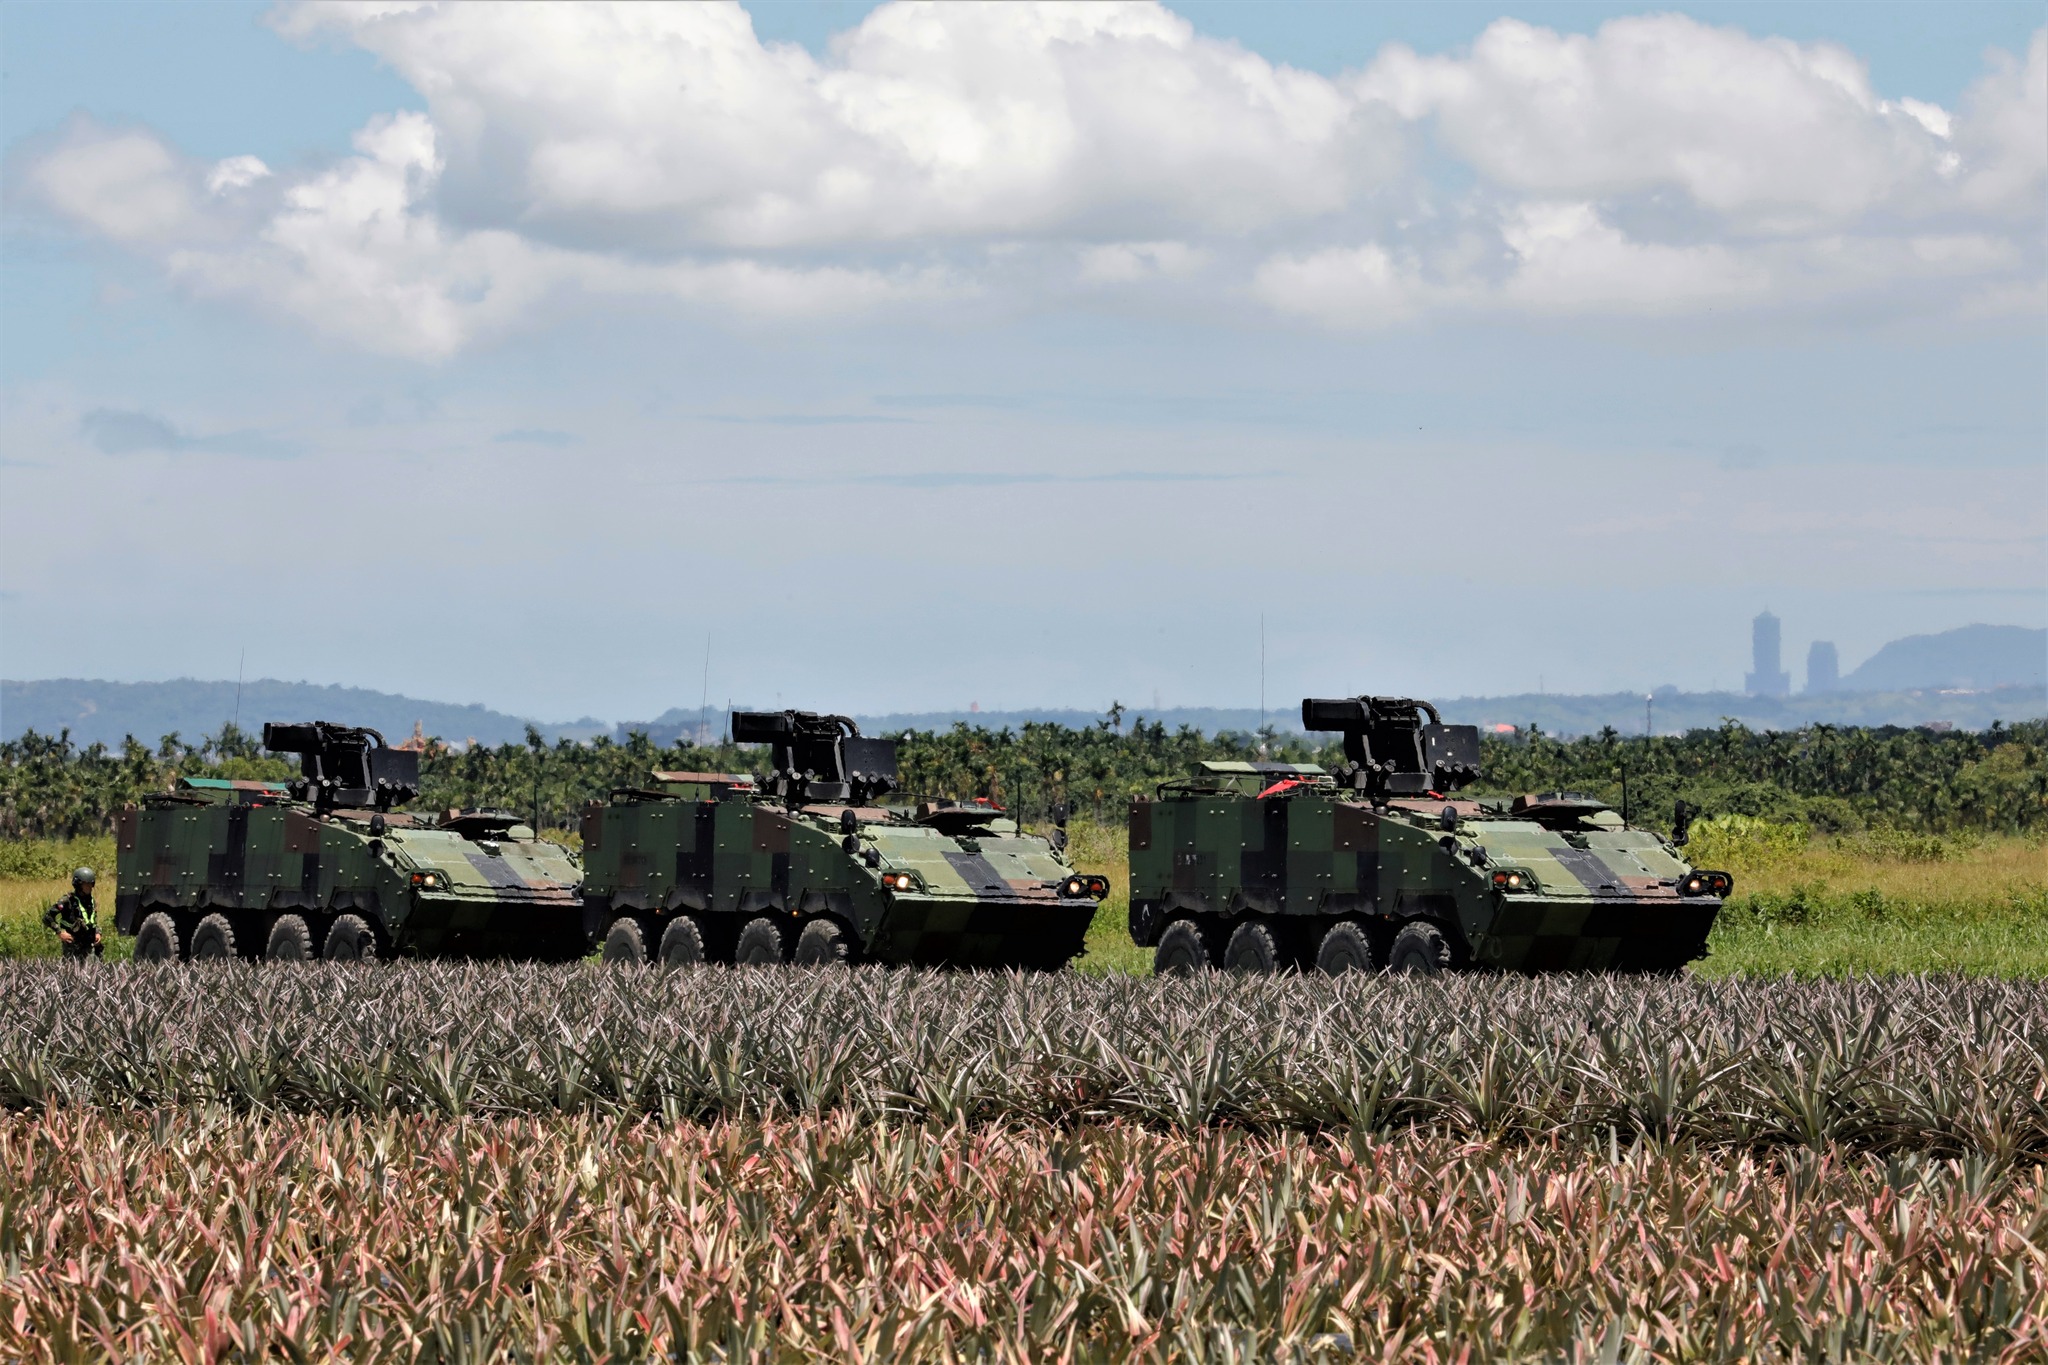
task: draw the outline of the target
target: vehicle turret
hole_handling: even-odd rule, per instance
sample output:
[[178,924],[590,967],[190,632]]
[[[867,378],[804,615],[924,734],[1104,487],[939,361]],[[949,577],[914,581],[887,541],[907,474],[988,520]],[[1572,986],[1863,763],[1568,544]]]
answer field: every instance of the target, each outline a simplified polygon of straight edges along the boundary
[[1450,793],[1479,778],[1480,747],[1477,726],[1443,724],[1435,707],[1427,701],[1405,698],[1361,696],[1341,699],[1303,699],[1301,724],[1310,732],[1341,732],[1349,768],[1339,776],[1344,785],[1366,794],[1377,806],[1391,797]]
[[263,728],[263,747],[273,752],[300,756],[302,776],[291,784],[292,796],[311,802],[322,812],[341,807],[370,808],[385,812],[416,797],[420,789],[419,752],[388,747],[381,733],[369,728],[316,722],[299,724],[266,723]]
[[738,712],[732,716],[732,742],[770,745],[773,771],[764,789],[790,803],[844,801],[859,805],[894,789],[897,778],[896,741],[862,736],[857,723],[848,717],[793,710],[775,712]]

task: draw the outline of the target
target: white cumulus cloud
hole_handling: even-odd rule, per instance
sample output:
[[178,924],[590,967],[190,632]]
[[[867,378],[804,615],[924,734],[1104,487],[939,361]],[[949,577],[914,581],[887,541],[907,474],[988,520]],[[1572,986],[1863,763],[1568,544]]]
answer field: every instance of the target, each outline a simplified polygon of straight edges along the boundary
[[1425,58],[1398,44],[1384,51],[1356,81],[1360,97],[1384,102],[1410,120],[1430,120],[1446,148],[1496,184],[1544,197],[1597,196],[1674,189],[1700,208],[1747,229],[1841,223],[1882,204],[1924,197],[1936,188],[1947,151],[1947,112],[1919,101],[1889,102],[1873,93],[1864,64],[1839,46],[1763,38],[1669,14],[1610,21],[1592,35],[1561,34],[1507,18],[1487,27],[1468,54]]
[[1192,225],[1224,233],[1338,208],[1384,164],[1361,106],[1332,83],[1197,34],[1186,20],[1155,4],[884,5],[843,38],[829,64],[794,46],[760,43],[744,10],[728,5],[583,5],[523,8],[516,21],[491,6],[431,5],[381,12],[327,5],[290,10],[283,27],[295,35],[334,30],[379,55],[425,95],[450,151],[449,195],[565,240],[747,249],[1078,231],[1165,237]]
[[137,244],[171,238],[188,229],[196,215],[194,177],[189,167],[149,129],[107,129],[89,118],[79,117],[30,166],[25,177],[31,192],[56,211],[99,234],[119,242]]
[[1578,35],[1500,19],[1459,52],[1427,56],[1394,44],[1338,79],[1277,65],[1152,3],[880,6],[820,56],[758,38],[744,9],[727,5],[318,4],[285,7],[273,22],[292,39],[339,38],[373,52],[420,91],[427,110],[375,118],[331,164],[286,172],[247,155],[200,164],[145,128],[108,128],[83,119],[17,153],[12,186],[51,217],[153,257],[193,292],[245,301],[373,349],[433,359],[593,300],[650,299],[745,316],[806,316],[992,293],[1044,300],[1144,283],[1228,310],[1240,296],[1321,325],[1386,327],[1445,310],[1667,318],[1736,309],[1801,309],[1854,299],[1902,313],[1981,316],[2042,294],[2041,200],[2048,191],[2048,30],[2019,54],[1998,54],[1956,108],[1879,92],[1853,53],[1665,15],[1618,19]]

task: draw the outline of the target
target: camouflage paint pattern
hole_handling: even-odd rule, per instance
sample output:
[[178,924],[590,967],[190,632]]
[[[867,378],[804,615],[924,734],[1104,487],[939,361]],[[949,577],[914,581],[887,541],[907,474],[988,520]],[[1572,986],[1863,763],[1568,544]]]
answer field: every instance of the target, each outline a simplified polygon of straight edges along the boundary
[[[793,805],[762,794],[746,778],[730,775],[660,773],[657,789],[622,792],[587,808],[583,820],[585,929],[595,944],[619,914],[637,914],[646,923],[650,949],[673,916],[695,915],[711,961],[730,961],[741,925],[758,916],[776,916],[792,944],[804,922],[823,916],[849,929],[859,959],[894,964],[1056,968],[1078,953],[1106,882],[1080,877],[1081,894],[1067,894],[1078,874],[1045,838],[1024,834],[1006,816],[960,808],[923,815],[918,807],[816,803]],[[884,884],[906,875],[913,881],[909,890]]]
[[321,810],[291,798],[285,785],[186,778],[178,789],[117,813],[116,929],[131,936],[153,911],[169,912],[185,945],[200,918],[214,912],[228,916],[243,954],[259,954],[278,916],[295,913],[306,921],[316,952],[336,915],[356,913],[378,933],[384,950],[402,955],[507,955],[556,957],[581,955],[579,868],[567,850],[532,837],[532,831],[509,816],[471,815],[441,824],[401,812],[382,813],[383,833],[372,831],[373,810]]
[[[1417,918],[1437,924],[1452,946],[1454,965],[1496,970],[1673,970],[1702,955],[1722,898],[1680,893],[1694,871],[1676,847],[1590,800],[1526,798],[1498,803],[1427,797],[1389,800],[1377,806],[1316,769],[1273,764],[1208,763],[1198,779],[1131,802],[1129,831],[1132,936],[1152,947],[1172,919],[1191,918],[1211,930],[1209,942],[1219,946],[1230,927],[1263,916],[1297,964],[1313,964],[1322,935],[1339,919],[1365,927],[1380,965],[1399,926]],[[1496,874],[1521,878],[1515,890],[1496,884]]]

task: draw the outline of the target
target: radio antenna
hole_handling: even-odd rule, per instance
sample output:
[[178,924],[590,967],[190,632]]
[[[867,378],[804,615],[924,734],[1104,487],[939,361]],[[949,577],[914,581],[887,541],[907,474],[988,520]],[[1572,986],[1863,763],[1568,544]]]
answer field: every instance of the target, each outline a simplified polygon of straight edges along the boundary
[[1265,616],[1262,611],[1260,618],[1259,640],[1260,646],[1260,726],[1259,745],[1261,758],[1265,757],[1266,742],[1265,733],[1267,725],[1266,690],[1266,649]]
[[707,630],[703,676],[703,688],[700,701],[700,724],[697,737],[699,745],[708,746],[709,741],[708,722],[708,677],[711,652],[711,634]]

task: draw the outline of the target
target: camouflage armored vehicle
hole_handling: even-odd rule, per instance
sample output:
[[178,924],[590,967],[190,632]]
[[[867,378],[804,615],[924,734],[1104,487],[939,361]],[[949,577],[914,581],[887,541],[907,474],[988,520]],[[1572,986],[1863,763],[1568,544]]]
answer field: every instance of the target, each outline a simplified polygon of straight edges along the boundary
[[1705,954],[1707,935],[1733,880],[1725,873],[1696,870],[1682,856],[1683,809],[1675,843],[1633,826],[1598,800],[1564,791],[1484,803],[1452,795],[1479,777],[1477,728],[1445,725],[1429,702],[1360,697],[1303,701],[1304,728],[1342,732],[1349,766],[1334,774],[1316,766],[1206,762],[1198,775],[1161,784],[1156,797],[1135,799],[1130,807],[1131,933],[1137,944],[1154,948],[1157,971],[1186,972],[1212,966],[1251,972],[1310,966],[1328,972],[1380,969],[1431,972],[1450,969],[1672,971]]
[[587,808],[583,820],[586,928],[608,962],[683,965],[702,962],[819,965],[844,962],[1056,968],[1080,952],[1097,903],[1109,892],[1106,879],[1078,874],[1062,853],[1063,840],[1026,835],[1005,812],[987,804],[907,800],[893,796],[898,775],[894,740],[864,737],[849,718],[793,711],[735,714],[732,740],[770,745],[773,772],[760,780],[731,774],[656,772],[650,788],[619,791]]
[[418,793],[418,753],[389,748],[377,731],[318,723],[264,726],[264,747],[301,756],[303,776],[289,783],[189,779],[118,814],[116,928],[135,937],[136,958],[360,959],[387,955],[577,957],[583,953],[578,867],[564,848],[534,839],[533,831],[511,814],[489,811],[452,812],[435,820],[394,810]]

